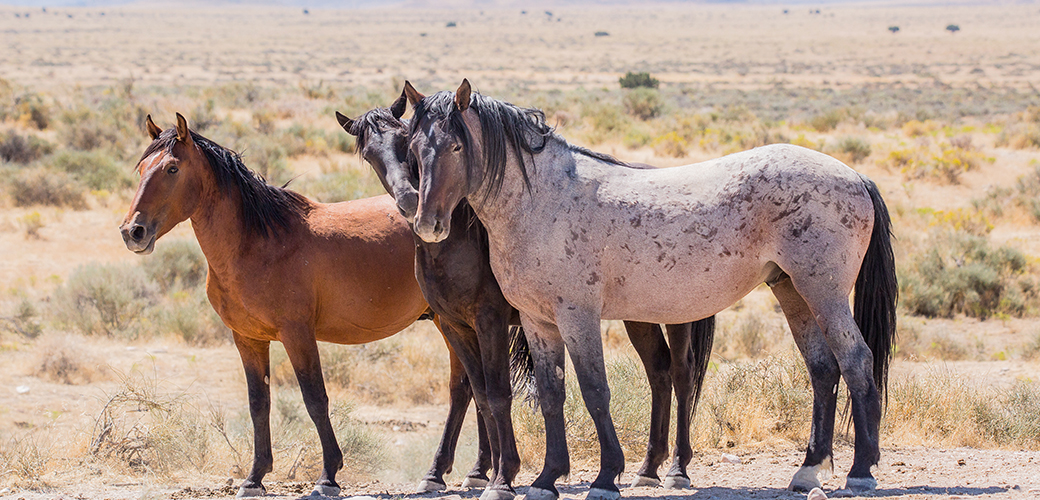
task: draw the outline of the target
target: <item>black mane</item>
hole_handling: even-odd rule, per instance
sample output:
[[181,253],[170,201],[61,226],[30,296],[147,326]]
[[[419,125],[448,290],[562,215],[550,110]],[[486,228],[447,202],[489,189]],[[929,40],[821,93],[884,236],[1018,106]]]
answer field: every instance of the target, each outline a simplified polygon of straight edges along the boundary
[[367,134],[371,131],[381,132],[386,127],[404,127],[407,125],[401,120],[393,116],[392,111],[388,108],[375,108],[366,112],[353,121],[351,128],[348,132],[356,137],[357,151],[360,152],[367,142]]
[[[305,197],[293,191],[280,187],[269,185],[263,177],[247,168],[242,162],[239,154],[220,145],[192,131],[191,136],[194,142],[204,154],[215,176],[219,189],[224,193],[238,192],[241,196],[241,216],[246,233],[266,238],[281,230],[288,230],[292,222],[306,216],[311,211],[311,204]],[[148,146],[138,163],[153,154],[160,151],[170,152],[177,141],[176,128],[171,128],[164,131]]]
[[[498,194],[501,188],[505,171],[507,147],[512,147],[526,186],[531,189],[525,153],[531,157],[531,165],[534,166],[533,156],[543,151],[552,139],[558,141],[572,151],[604,162],[624,166],[628,164],[609,155],[591,151],[585,148],[569,144],[548,125],[544,113],[537,108],[524,108],[474,92],[471,96],[470,107],[475,110],[480,119],[483,142],[482,146],[485,157],[484,173],[485,185],[483,196],[485,200]],[[476,159],[472,156],[473,152],[463,119],[454,103],[455,93],[443,91],[423,98],[415,107],[415,113],[410,125],[410,134],[415,134],[419,123],[432,113],[432,119],[441,118],[447,120],[450,133],[459,138],[468,157],[468,168],[476,168]]]

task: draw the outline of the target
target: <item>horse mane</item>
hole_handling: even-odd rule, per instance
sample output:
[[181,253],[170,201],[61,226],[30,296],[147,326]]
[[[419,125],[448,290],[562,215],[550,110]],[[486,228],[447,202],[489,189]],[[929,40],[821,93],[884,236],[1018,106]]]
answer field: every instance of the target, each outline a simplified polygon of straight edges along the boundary
[[[479,115],[483,142],[482,147],[485,156],[484,173],[485,180],[484,201],[499,193],[504,178],[507,149],[512,147],[526,187],[530,190],[531,186],[525,154],[531,157],[531,165],[534,166],[533,156],[543,151],[551,141],[555,141],[572,151],[607,163],[624,166],[628,164],[609,155],[595,152],[569,143],[555,132],[555,128],[547,124],[544,112],[535,108],[524,108],[474,92],[471,95],[470,107]],[[476,164],[466,127],[461,115],[454,103],[455,93],[448,91],[443,91],[423,98],[414,108],[414,115],[410,125],[410,134],[415,134],[419,124],[431,113],[446,120],[450,132],[460,140],[467,155],[467,164],[471,169]]]
[[[269,185],[262,176],[249,169],[243,164],[240,154],[217,144],[191,130],[192,140],[204,154],[215,177],[220,190],[224,193],[238,192],[241,196],[241,214],[246,233],[266,238],[282,230],[288,230],[292,222],[306,216],[312,208],[311,202],[303,195],[282,187]],[[138,163],[155,153],[160,151],[171,152],[177,141],[176,128],[171,128],[164,131],[148,146]]]
[[382,107],[372,109],[366,112],[353,121],[351,128],[348,132],[356,137],[357,151],[360,152],[364,147],[367,142],[367,136],[370,131],[380,132],[386,127],[406,127],[406,123],[398,118],[394,117],[389,108]]

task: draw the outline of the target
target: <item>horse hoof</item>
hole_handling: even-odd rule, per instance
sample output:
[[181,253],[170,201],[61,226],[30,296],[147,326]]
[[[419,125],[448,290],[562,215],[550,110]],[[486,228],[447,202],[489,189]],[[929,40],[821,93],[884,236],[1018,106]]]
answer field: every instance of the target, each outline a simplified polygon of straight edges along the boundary
[[586,496],[586,500],[618,500],[621,496],[619,491],[608,490],[599,488],[591,488]]
[[484,490],[480,497],[480,500],[513,500],[516,496],[514,492],[503,489],[493,489],[489,488]]
[[416,493],[424,493],[438,491],[443,491],[447,489],[446,484],[430,479],[423,479],[418,485],[416,489]]
[[477,477],[466,477],[463,481],[461,486],[464,488],[482,488],[486,486],[490,482],[486,479]]
[[691,483],[690,479],[686,477],[680,476],[667,476],[664,481],[663,487],[667,489],[686,489],[690,487]]
[[787,489],[791,491],[802,492],[808,492],[816,488],[823,488],[817,477],[817,466],[810,467],[801,466],[792,479]]
[[236,498],[247,498],[262,497],[267,493],[265,489],[262,485],[258,487],[246,487],[244,486],[240,487],[236,495]]
[[312,489],[311,496],[339,497],[341,490],[338,486],[324,485],[318,484]]
[[825,492],[820,488],[815,488],[809,492],[805,500],[827,500],[827,496]]
[[656,487],[660,486],[661,482],[659,479],[655,478],[637,475],[633,480],[630,487]]
[[557,500],[558,496],[554,493],[552,491],[534,487],[530,487],[527,492],[525,496],[525,500]]
[[847,477],[845,488],[856,492],[873,490],[877,488],[877,481],[871,477]]

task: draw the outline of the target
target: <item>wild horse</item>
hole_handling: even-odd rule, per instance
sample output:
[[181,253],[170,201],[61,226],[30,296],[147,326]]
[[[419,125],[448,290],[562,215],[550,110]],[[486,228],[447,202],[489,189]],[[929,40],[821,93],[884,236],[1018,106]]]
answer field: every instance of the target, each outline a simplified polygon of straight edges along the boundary
[[[127,248],[139,254],[150,254],[157,239],[188,218],[208,262],[207,295],[214,308],[231,331],[244,365],[254,432],[254,463],[239,491],[239,496],[263,495],[262,479],[273,467],[270,431],[269,342],[282,341],[296,374],[308,413],[316,425],[323,451],[323,469],[314,490],[330,496],[340,492],[334,476],[342,466],[342,453],[333,433],[316,341],[350,344],[366,343],[394,335],[430,311],[414,276],[414,235],[389,196],[329,204],[316,203],[295,192],[270,185],[244,166],[237,154],[189,130],[186,120],[178,113],[176,127],[162,132],[148,116],[146,124],[152,140],[136,166],[142,180],[121,229]],[[470,398],[470,385],[449,341],[451,407],[438,456],[451,456]],[[488,469],[478,461],[476,469]]]
[[[614,158],[568,144],[545,124],[544,114],[473,93],[466,80],[457,90],[424,97],[406,84],[406,95],[415,108],[409,146],[419,165],[419,201],[413,229],[425,242],[439,242],[450,236],[454,208],[465,198],[488,232],[491,266],[508,301],[518,309],[534,356],[548,447],[544,467],[527,496],[533,500],[558,497],[554,483],[568,468],[562,412],[564,345],[570,354],[587,408],[596,424],[601,448],[601,469],[588,498],[609,500],[620,496],[614,481],[625,464],[611,418],[599,328],[600,318],[675,324],[710,317],[763,283],[770,285],[788,320],[796,342],[808,366],[814,390],[813,423],[805,461],[790,486],[802,490],[819,484],[815,472],[830,465],[838,377],[843,377],[851,393],[856,455],[845,485],[853,490],[876,487],[869,468],[879,461],[879,421],[894,328],[897,289],[888,212],[875,184],[832,157],[791,145],[772,145],[684,167],[647,170],[630,169]],[[847,298],[855,287],[854,315]]]
[[[479,406],[485,404],[497,428],[489,433],[492,445],[496,474],[482,496],[485,500],[513,497],[512,482],[520,466],[511,421],[510,391],[504,334],[510,324],[519,324],[518,312],[507,303],[491,270],[486,231],[464,201],[452,212],[454,231],[441,242],[427,243],[416,237],[416,275],[425,296],[445,327],[473,332],[466,339],[476,339],[478,345],[454,346],[455,353],[471,358],[466,367],[483,365],[483,373],[468,373]],[[668,435],[671,389],[674,384],[678,404],[676,446],[672,466],[665,479],[665,486],[682,488],[689,485],[686,468],[693,454],[689,440],[691,419],[707,367],[713,338],[714,316],[693,323],[666,326],[670,341],[666,344],[659,325],[626,321],[626,330],[645,366],[652,393],[651,429],[646,457],[633,484],[659,484],[658,469],[668,455]],[[373,168],[389,193],[393,195],[402,214],[409,219],[413,218],[418,199],[416,187],[418,180],[407,157],[408,124],[401,120],[406,102],[403,94],[390,108],[376,108],[353,120],[337,112],[337,120],[347,132],[357,137],[357,151]],[[424,481],[439,479],[431,472]]]

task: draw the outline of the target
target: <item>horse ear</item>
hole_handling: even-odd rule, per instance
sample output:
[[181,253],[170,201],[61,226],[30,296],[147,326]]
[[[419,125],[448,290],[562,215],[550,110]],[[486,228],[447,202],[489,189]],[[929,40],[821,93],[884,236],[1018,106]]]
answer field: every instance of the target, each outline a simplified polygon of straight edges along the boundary
[[471,93],[471,87],[468,79],[464,79],[462,83],[456,92],[455,99],[455,104],[459,111],[462,112],[469,108]]
[[356,135],[351,130],[355,121],[337,111],[335,113],[338,122],[344,130],[352,135]]
[[405,81],[403,92],[410,104],[414,107],[422,100],[425,96],[417,91],[410,83],[409,81]]
[[395,118],[400,119],[405,113],[408,100],[406,95],[404,91],[402,93],[391,105],[389,109],[390,109],[391,113]]
[[177,138],[179,142],[187,143],[191,143],[191,136],[186,119],[179,113],[176,114],[177,123],[176,127],[177,133]]
[[155,125],[149,113],[146,117],[146,128],[152,140],[154,140],[158,138],[162,131],[159,127]]

